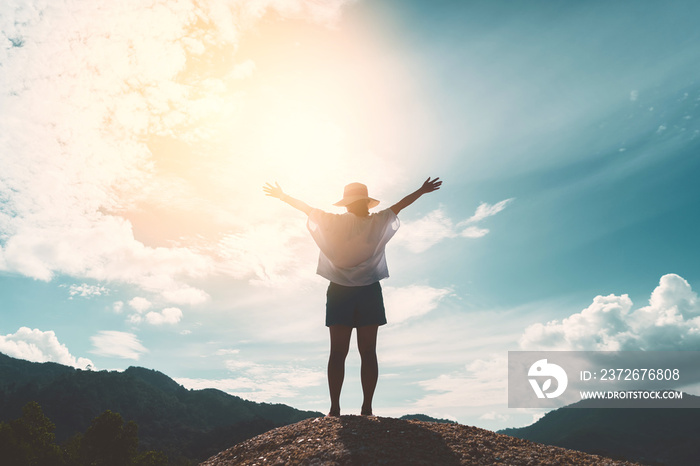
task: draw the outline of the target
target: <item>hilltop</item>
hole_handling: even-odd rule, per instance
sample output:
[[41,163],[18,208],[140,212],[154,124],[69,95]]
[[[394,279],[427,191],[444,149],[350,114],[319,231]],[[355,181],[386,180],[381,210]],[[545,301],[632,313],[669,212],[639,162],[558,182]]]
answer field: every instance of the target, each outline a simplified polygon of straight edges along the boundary
[[548,446],[478,428],[452,423],[438,423],[378,417],[342,416],[338,418],[321,418],[309,419],[275,429],[242,442],[203,462],[200,466],[235,466],[303,464],[308,465],[452,465],[588,465],[623,466],[635,464],[557,447]]

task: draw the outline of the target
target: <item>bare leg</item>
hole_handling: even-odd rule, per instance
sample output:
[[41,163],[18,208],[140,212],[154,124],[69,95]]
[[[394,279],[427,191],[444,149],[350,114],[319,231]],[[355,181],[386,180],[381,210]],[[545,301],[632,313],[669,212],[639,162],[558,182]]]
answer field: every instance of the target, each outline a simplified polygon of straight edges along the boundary
[[329,327],[330,333],[330,354],[328,364],[328,379],[331,402],[331,407],[328,416],[340,416],[340,395],[344,378],[345,360],[348,353],[352,330],[352,326],[334,325]]
[[361,380],[364,399],[361,410],[361,415],[372,415],[372,401],[378,378],[378,366],[376,348],[378,325],[371,325],[357,328],[357,338],[358,348],[361,358]]

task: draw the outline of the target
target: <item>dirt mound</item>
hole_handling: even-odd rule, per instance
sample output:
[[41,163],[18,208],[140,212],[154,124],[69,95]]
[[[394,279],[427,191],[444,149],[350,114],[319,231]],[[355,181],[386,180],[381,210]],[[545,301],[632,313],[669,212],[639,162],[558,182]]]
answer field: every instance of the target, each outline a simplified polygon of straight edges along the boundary
[[599,465],[618,466],[635,464],[527,441],[470,426],[378,417],[342,416],[338,418],[313,418],[275,429],[240,443],[203,462],[200,466],[277,465],[299,464],[308,465],[533,465]]

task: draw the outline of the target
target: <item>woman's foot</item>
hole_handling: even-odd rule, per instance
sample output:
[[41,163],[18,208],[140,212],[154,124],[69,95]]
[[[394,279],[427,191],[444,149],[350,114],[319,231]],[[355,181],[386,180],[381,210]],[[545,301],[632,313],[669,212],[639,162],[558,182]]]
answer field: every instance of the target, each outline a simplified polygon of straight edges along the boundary
[[331,409],[327,415],[325,416],[328,417],[340,417],[340,410],[339,408],[335,409],[336,408],[331,408]]
[[361,409],[361,415],[364,416],[373,416],[372,407],[365,404],[364,403]]

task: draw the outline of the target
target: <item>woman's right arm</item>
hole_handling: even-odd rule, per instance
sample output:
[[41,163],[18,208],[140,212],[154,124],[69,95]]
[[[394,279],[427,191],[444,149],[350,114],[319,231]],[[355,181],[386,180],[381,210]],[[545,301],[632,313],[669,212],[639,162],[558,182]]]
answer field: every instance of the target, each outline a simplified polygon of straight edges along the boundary
[[274,186],[267,182],[265,186],[263,186],[263,190],[267,196],[277,198],[308,215],[314,209],[307,204],[284,193],[282,189],[276,181]]

